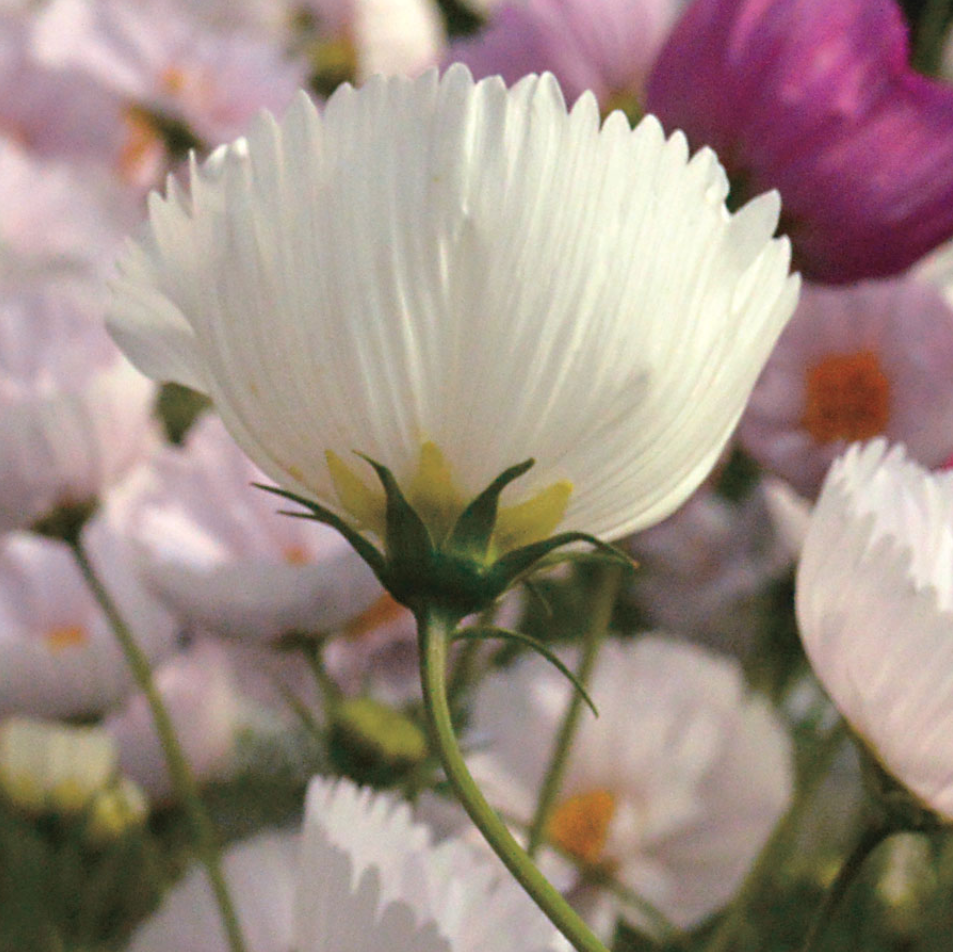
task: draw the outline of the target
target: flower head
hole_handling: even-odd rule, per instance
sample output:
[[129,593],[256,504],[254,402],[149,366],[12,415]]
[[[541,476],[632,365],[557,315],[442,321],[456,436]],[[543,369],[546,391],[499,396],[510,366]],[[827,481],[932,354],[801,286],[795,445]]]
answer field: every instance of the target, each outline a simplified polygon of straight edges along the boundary
[[812,666],[841,713],[884,768],[930,808],[948,820],[953,819],[953,764],[949,742],[953,717],[953,473],[931,474],[907,457],[902,447],[889,448],[880,438],[864,446],[854,445],[832,466],[814,510],[803,549],[796,580],[796,609],[802,639]]
[[835,283],[899,273],[953,233],[953,88],[917,74],[910,65],[907,31],[899,6],[892,0],[874,3],[865,0],[697,0],[679,22],[660,55],[649,82],[647,106],[669,129],[684,129],[693,147],[711,145],[723,160],[737,192],[744,196],[777,187],[785,206],[780,229],[792,238],[795,263],[808,278]]
[[110,321],[115,337],[145,372],[208,391],[233,436],[268,476],[362,529],[384,535],[384,501],[350,463],[355,449],[389,469],[436,541],[443,538],[475,494],[530,456],[538,465],[504,492],[495,546],[502,551],[550,535],[557,526],[611,538],[658,520],[677,506],[707,474],[736,421],[759,369],[795,303],[798,281],[788,277],[788,245],[771,237],[779,214],[776,194],[759,197],[733,216],[724,209],[727,182],[711,151],[689,158],[683,136],[666,140],[652,118],[633,131],[621,114],[600,123],[596,101],[584,95],[568,113],[552,76],[530,77],[508,90],[498,79],[477,83],[460,67],[412,80],[374,78],[359,90],[342,86],[321,114],[301,96],[280,123],[265,113],[247,136],[192,169],[190,193],[171,181],[167,199],[153,198],[148,232],[124,256]]
[[[586,918],[605,935],[613,932],[617,915],[642,922],[640,910],[590,882],[586,874],[600,870],[651,903],[679,927],[691,927],[728,900],[790,799],[792,780],[789,741],[781,724],[764,701],[746,696],[739,665],[705,650],[661,636],[646,636],[634,643],[608,642],[601,651],[589,688],[601,715],[582,722],[567,763],[563,784],[548,823],[548,841],[574,863],[566,884],[586,910]],[[570,688],[542,659],[532,657],[486,681],[477,697],[472,728],[491,742],[487,752],[475,755],[470,762],[493,802],[519,821],[529,822]]]
[[[429,829],[413,821],[408,806],[345,782],[316,778],[310,783],[300,847],[292,837],[259,836],[228,851],[223,864],[243,928],[256,952],[293,948],[300,952],[335,952],[339,950],[413,952],[499,952],[512,948],[514,934],[527,952],[564,952],[565,943],[513,881],[501,878],[501,870],[456,840],[434,846]],[[195,869],[167,898],[161,910],[138,931],[130,947],[135,952],[161,952],[201,946],[210,952],[227,949],[205,878]]]
[[953,308],[933,285],[916,274],[882,281],[861,283],[844,289],[805,285],[797,311],[764,368],[739,427],[739,436],[746,449],[765,467],[789,481],[803,495],[814,498],[832,461],[851,443],[881,435],[906,445],[911,456],[926,466],[937,467],[953,454],[953,391],[948,383],[953,376]]

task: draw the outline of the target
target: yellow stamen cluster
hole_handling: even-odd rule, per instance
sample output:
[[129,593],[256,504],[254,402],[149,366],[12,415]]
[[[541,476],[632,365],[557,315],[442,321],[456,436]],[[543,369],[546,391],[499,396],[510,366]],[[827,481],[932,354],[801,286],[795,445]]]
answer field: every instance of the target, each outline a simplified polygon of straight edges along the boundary
[[[408,502],[419,513],[437,544],[444,539],[468,503],[455,484],[450,466],[437,445],[429,441],[422,444],[417,470],[405,491]],[[514,506],[501,508],[493,538],[492,547],[494,555],[549,537],[563,519],[572,490],[572,484],[565,479],[552,484],[524,502]],[[385,533],[385,498],[383,492],[371,489],[330,449],[325,456],[340,505],[353,517],[359,528],[383,538]]]

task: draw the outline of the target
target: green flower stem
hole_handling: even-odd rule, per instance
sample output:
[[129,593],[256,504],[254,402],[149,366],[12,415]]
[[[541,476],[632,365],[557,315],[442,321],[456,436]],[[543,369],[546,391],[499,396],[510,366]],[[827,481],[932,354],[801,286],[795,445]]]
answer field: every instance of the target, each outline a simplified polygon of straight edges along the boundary
[[881,842],[895,832],[897,828],[875,821],[864,828],[856,844],[839,871],[826,896],[807,934],[801,952],[817,952],[826,931],[841,902],[869,856]]
[[[577,689],[571,692],[561,726],[555,740],[550,762],[543,780],[534,816],[531,823],[528,836],[527,853],[532,859],[544,841],[548,822],[558,796],[582,710],[583,698]],[[587,688],[601,646],[607,631],[622,579],[622,567],[615,565],[608,565],[600,568],[593,598],[593,613],[584,637],[582,654],[576,674],[580,683]]]
[[425,707],[434,743],[450,785],[474,823],[509,870],[531,897],[578,952],[609,952],[567,902],[549,882],[512,836],[504,823],[486,801],[469,772],[454,733],[447,696],[447,647],[458,619],[433,608],[422,608],[417,613],[420,648],[421,675]]
[[706,952],[728,952],[735,947],[739,935],[744,929],[751,907],[762,890],[766,879],[779,868],[795,837],[821,783],[826,776],[831,764],[847,735],[846,723],[840,718],[824,738],[814,759],[810,773],[803,779],[798,795],[785,815],[781,818],[744,881],[729,912],[724,918],[706,947]]
[[76,539],[70,545],[79,567],[89,587],[107,618],[121,647],[137,685],[147,699],[155,727],[162,746],[173,787],[186,812],[193,834],[200,859],[205,867],[219,911],[231,952],[247,952],[235,911],[224,879],[219,848],[214,829],[202,803],[194,776],[177,738],[172,721],[154,681],[150,665],[115,603],[96,573],[80,540]]

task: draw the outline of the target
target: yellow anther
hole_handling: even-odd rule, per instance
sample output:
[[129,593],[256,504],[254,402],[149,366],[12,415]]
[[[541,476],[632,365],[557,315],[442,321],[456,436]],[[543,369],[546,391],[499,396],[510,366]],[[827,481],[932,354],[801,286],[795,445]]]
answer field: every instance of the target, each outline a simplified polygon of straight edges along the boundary
[[551,536],[564,517],[573,488],[569,480],[561,480],[547,487],[523,503],[501,509],[493,539],[497,552],[504,552]]
[[436,541],[442,540],[449,532],[465,506],[462,496],[455,487],[450,467],[439,448],[431,441],[422,443],[417,471],[409,487],[408,500],[424,521]]
[[383,493],[373,491],[331,450],[327,450],[325,456],[332,481],[341,506],[355,519],[359,527],[373,532],[383,539],[386,522],[385,517],[385,501]]

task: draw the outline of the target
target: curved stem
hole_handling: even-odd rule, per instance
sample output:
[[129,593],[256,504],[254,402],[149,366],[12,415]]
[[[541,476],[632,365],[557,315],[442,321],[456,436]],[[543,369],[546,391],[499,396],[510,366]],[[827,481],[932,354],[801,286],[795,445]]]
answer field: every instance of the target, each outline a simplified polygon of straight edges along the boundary
[[706,947],[706,952],[728,952],[745,924],[749,910],[763,886],[766,877],[779,866],[810,805],[836,754],[847,735],[846,723],[840,718],[824,737],[813,763],[813,769],[803,781],[797,797],[785,815],[781,818],[744,881],[729,911],[720,924]]
[[842,900],[868,857],[878,845],[895,830],[881,823],[874,822],[866,827],[835,878],[808,932],[802,947],[802,952],[815,952]]
[[512,836],[504,823],[486,801],[468,770],[453,730],[447,696],[446,670],[448,642],[458,619],[434,609],[424,608],[417,612],[420,647],[421,675],[425,706],[434,743],[450,784],[471,819],[512,874],[558,929],[579,952],[608,952],[605,947],[561,895],[548,881]]
[[201,801],[194,776],[179,742],[168,711],[156,686],[148,659],[140,648],[117,606],[98,576],[79,538],[69,543],[79,568],[114,632],[138,687],[146,698],[163,751],[173,787],[186,812],[194,837],[198,854],[206,870],[231,952],[247,952],[235,911],[226,886],[217,839],[210,820]]
[[[556,737],[549,765],[543,779],[535,813],[529,829],[527,852],[533,858],[544,840],[549,817],[560,791],[569,755],[582,711],[582,694],[575,689],[571,694],[561,725]],[[582,653],[576,675],[583,687],[587,688],[596,659],[608,627],[622,578],[621,566],[611,565],[601,568],[596,587],[592,617],[584,637]]]

